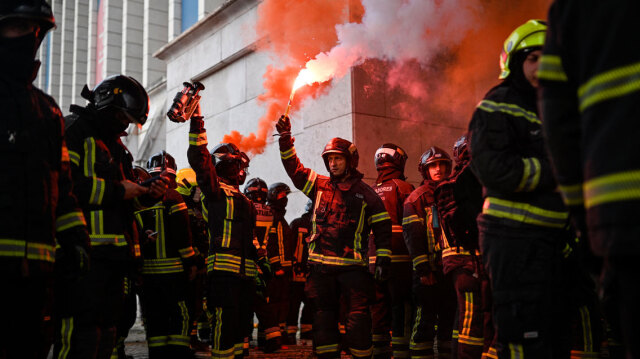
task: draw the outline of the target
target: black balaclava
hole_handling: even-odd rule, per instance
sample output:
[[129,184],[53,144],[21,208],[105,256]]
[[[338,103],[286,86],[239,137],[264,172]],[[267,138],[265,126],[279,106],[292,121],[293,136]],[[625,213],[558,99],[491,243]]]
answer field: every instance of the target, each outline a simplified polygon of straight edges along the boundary
[[225,183],[236,186],[239,185],[239,161],[224,161],[216,166],[216,171],[219,177],[223,179]]
[[96,110],[98,123],[99,128],[104,131],[105,137],[119,137],[122,132],[126,131],[130,124],[126,116],[122,112],[122,110],[107,107],[100,110]]
[[284,216],[286,213],[286,207],[288,203],[288,197],[284,197],[277,200],[268,202],[269,207],[273,210],[274,214],[281,215],[279,216]]
[[525,76],[523,72],[523,66],[524,62],[529,54],[534,51],[542,48],[540,47],[532,47],[517,52],[513,54],[512,60],[510,64],[510,70],[511,74],[507,79],[517,90],[521,92],[528,97],[530,97],[535,99],[537,95],[536,89],[532,86]]
[[32,82],[35,76],[35,70],[39,67],[39,62],[35,60],[35,55],[40,41],[33,32],[22,36],[13,38],[0,37],[0,67],[0,76],[6,78],[22,83],[28,84]]

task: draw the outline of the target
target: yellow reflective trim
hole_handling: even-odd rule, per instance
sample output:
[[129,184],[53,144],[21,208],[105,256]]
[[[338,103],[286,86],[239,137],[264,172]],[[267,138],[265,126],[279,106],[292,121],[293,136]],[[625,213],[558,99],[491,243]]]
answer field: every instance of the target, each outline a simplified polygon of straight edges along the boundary
[[315,184],[317,178],[317,174],[314,170],[310,170],[307,181],[304,186],[302,190],[305,195],[309,196]]
[[564,227],[567,223],[568,216],[568,212],[560,212],[543,209],[526,203],[516,202],[509,201],[493,197],[487,197],[484,202],[482,213],[500,218],[504,218],[519,222],[547,227],[560,228]]
[[425,254],[417,256],[413,259],[413,269],[415,270],[418,265],[428,262],[428,256]]
[[85,154],[84,159],[84,167],[83,172],[86,177],[95,177],[94,167],[95,163],[95,158],[96,152],[95,150],[96,144],[94,139],[90,137],[90,138],[85,139],[84,146],[83,144]]
[[631,201],[640,199],[640,170],[634,170],[605,175],[591,179],[584,184],[584,189],[585,207],[588,209],[592,207],[608,203],[615,202]]
[[207,136],[206,132],[205,132],[197,134],[198,133],[189,133],[189,145],[199,146],[202,145],[207,145],[208,143]]
[[419,217],[416,215],[411,215],[407,217],[404,217],[403,219],[403,223],[402,221],[403,226],[411,223],[418,222],[423,223],[423,219]]
[[362,233],[364,226],[365,209],[367,205],[363,200],[361,208],[357,227],[355,232],[354,245],[354,258],[358,260],[362,260],[362,256],[360,252],[362,250],[361,245],[362,237]]
[[190,343],[189,330],[190,326],[189,321],[189,316],[187,308],[184,300],[178,303],[178,304],[180,308],[182,320],[182,325],[181,336],[177,337],[174,337],[174,339],[182,339],[186,340],[186,344],[189,345]]
[[169,210],[169,214],[172,214],[180,211],[187,210],[187,207],[186,203],[182,202],[172,206]]
[[194,248],[190,246],[191,247],[183,248],[178,250],[182,258],[187,258],[195,255],[196,254]]
[[57,359],[67,359],[71,348],[71,339],[73,331],[74,324],[73,323],[73,317],[68,317],[66,318],[62,318],[61,333],[61,348],[58,354]]
[[148,346],[151,347],[158,347],[167,346],[168,336],[155,336],[153,337],[149,337],[148,340]]
[[280,153],[281,159],[286,160],[291,158],[295,156],[296,154],[295,148],[293,147],[292,146],[289,150],[285,151],[280,151]]
[[468,335],[459,334],[458,338],[458,342],[464,344],[474,346],[484,346],[484,338],[472,337]]
[[79,166],[81,157],[77,152],[70,150],[68,150],[68,153],[70,162],[77,166]]
[[577,184],[569,185],[559,185],[559,189],[561,192],[565,205],[569,206],[582,205],[584,204],[583,190],[583,186],[582,182]]
[[369,217],[368,222],[369,224],[373,224],[378,222],[386,220],[390,220],[390,216],[389,216],[388,212],[384,211],[377,214],[373,215]]
[[593,341],[591,327],[591,323],[590,314],[589,310],[587,306],[583,306],[579,308],[582,325],[583,335],[583,339],[584,351],[589,353],[593,352]]
[[522,178],[516,190],[517,191],[532,191],[536,188],[539,183],[541,174],[541,166],[540,162],[537,158],[531,157],[533,158],[523,158],[522,160],[524,165]]
[[523,359],[524,356],[523,351],[523,346],[520,344],[509,343],[508,346],[509,346],[510,356],[511,359]]
[[349,349],[351,353],[354,357],[371,357],[373,351],[373,347],[367,348],[369,349],[361,350],[350,347]]
[[15,239],[0,239],[0,257],[25,257],[29,260],[39,260],[52,263],[55,263],[55,246],[47,244],[39,243],[27,242],[23,240]]
[[61,232],[70,228],[78,226],[86,226],[86,221],[85,221],[83,213],[78,211],[70,212],[58,217],[56,220],[56,232]]
[[91,234],[89,235],[91,242],[91,246],[105,245],[126,246],[127,244],[125,237],[123,235],[103,234]]
[[327,353],[336,352],[338,351],[339,345],[337,344],[331,344],[329,345],[317,346],[316,349],[316,353],[319,354],[323,354]]
[[462,331],[459,336],[469,336],[471,329],[473,313],[473,292],[465,292],[465,304]]
[[105,182],[102,178],[92,177],[92,184],[91,193],[89,199],[89,203],[96,205],[101,205],[103,200],[104,195],[106,186]]
[[213,339],[212,348],[212,353],[221,354],[225,354],[232,353],[233,349],[221,351],[220,344],[220,340],[222,332],[222,307],[215,307],[215,322]]
[[541,80],[558,81],[563,82],[567,82],[568,78],[564,70],[560,56],[543,54],[540,59],[539,65],[537,73],[537,77]]
[[389,257],[392,255],[392,251],[389,249],[379,248],[381,249],[376,249],[376,256],[379,257]]
[[356,265],[365,266],[368,264],[364,260],[330,256],[326,256],[321,254],[313,253],[310,248],[309,258],[308,256],[309,261],[316,262],[329,265],[338,265],[343,266]]
[[499,112],[507,114],[516,117],[521,117],[533,123],[537,124],[541,124],[541,122],[536,114],[530,111],[528,111],[514,104],[504,103],[498,103],[493,101],[487,100],[482,100],[477,106],[477,108],[491,113],[495,112]]
[[594,76],[583,84],[578,89],[578,95],[580,103],[579,107],[581,112],[585,111],[589,107],[603,101],[624,96],[630,93],[640,90],[640,62],[612,69]]

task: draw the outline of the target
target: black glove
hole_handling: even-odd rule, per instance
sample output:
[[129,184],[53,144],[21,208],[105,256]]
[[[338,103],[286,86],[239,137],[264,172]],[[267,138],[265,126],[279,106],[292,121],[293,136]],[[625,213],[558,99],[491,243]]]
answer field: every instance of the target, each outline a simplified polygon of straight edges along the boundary
[[374,279],[379,282],[387,281],[389,279],[390,271],[389,269],[391,261],[389,257],[377,257],[375,267]]
[[56,252],[56,265],[65,275],[74,276],[83,276],[88,272],[90,263],[89,256],[85,248],[79,245],[75,245],[69,244],[70,245],[61,246]]
[[291,134],[291,125],[289,117],[287,116],[282,115],[279,119],[276,125],[276,129],[280,135],[287,133]]

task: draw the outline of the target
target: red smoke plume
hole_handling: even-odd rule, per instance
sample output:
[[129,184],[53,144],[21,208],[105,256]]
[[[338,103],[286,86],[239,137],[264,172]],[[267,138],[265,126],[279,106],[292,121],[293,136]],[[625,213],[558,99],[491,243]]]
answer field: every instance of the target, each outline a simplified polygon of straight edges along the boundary
[[[241,149],[256,154],[262,152],[278,116],[283,113],[294,81],[301,68],[306,65],[326,83],[299,89],[291,110],[298,109],[304,97],[320,95],[333,78],[342,76],[353,66],[359,65],[374,78],[384,77],[388,86],[401,94],[396,102],[396,111],[401,118],[424,121],[428,112],[427,122],[446,122],[464,129],[477,102],[490,87],[498,82],[498,58],[504,40],[517,26],[532,18],[545,18],[551,0],[515,0],[508,2],[500,0],[399,0],[392,1],[368,0],[309,0],[305,1],[265,0],[259,5],[257,32],[260,37],[265,36],[268,40],[261,50],[271,51],[278,66],[270,66],[264,75],[265,93],[258,98],[267,108],[267,113],[260,119],[257,133],[244,136],[235,131],[225,137],[224,141],[237,143]],[[380,74],[380,66],[367,66],[366,59],[379,59],[388,63],[386,74]]]

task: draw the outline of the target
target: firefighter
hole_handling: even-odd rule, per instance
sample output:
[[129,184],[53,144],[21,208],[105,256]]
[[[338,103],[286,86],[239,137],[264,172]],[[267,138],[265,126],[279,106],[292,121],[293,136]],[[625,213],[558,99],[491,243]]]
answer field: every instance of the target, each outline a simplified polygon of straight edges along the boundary
[[191,233],[187,206],[182,197],[176,190],[176,160],[164,150],[151,156],[146,163],[150,176],[166,175],[169,179],[169,187],[164,196],[150,208],[136,212],[136,216],[142,235],[142,251],[144,262],[142,270],[143,280],[142,303],[145,309],[145,322],[150,358],[186,358],[190,356],[190,333],[191,325],[187,303],[188,282],[194,280],[196,275],[196,255],[191,242]]
[[[267,197],[267,204],[273,214],[273,224],[269,232],[269,238],[267,244],[267,252],[271,269],[274,277],[268,282],[267,288],[270,310],[275,313],[283,344],[291,344],[287,338],[286,322],[289,306],[289,299],[290,283],[292,278],[293,252],[294,239],[293,234],[289,225],[284,218],[288,201],[287,195],[291,192],[289,186],[281,182],[276,182],[269,186]],[[295,337],[292,343],[295,344]]]
[[[291,342],[295,343],[296,334],[299,325],[301,344],[308,345],[312,339],[313,309],[311,301],[305,295],[304,288],[308,271],[308,247],[307,240],[311,232],[311,218],[313,207],[313,202],[309,200],[301,217],[295,219],[290,223],[291,230],[295,238],[293,249],[293,268],[289,299],[290,303],[287,318],[287,334]],[[302,313],[300,313],[300,305],[303,304]]]
[[191,320],[190,338],[191,342],[191,347],[197,351],[210,351],[208,344],[210,333],[210,329],[208,323],[207,313],[205,310],[204,292],[206,283],[206,256],[208,252],[208,242],[207,225],[202,215],[202,209],[200,200],[201,194],[200,190],[197,184],[195,172],[190,168],[184,168],[176,171],[176,191],[180,193],[187,207],[189,219],[192,240],[192,244],[195,254],[195,262],[197,270],[195,279],[189,283],[188,298],[187,306],[189,309],[189,316]]
[[[615,335],[622,335],[627,357],[640,357],[640,347],[638,329],[640,291],[637,284],[637,264],[640,247],[637,240],[639,231],[638,218],[640,203],[638,195],[640,161],[636,155],[638,151],[638,125],[635,121],[640,95],[636,81],[640,51],[636,46],[629,46],[633,41],[639,4],[632,1],[615,1],[601,2],[591,1],[555,1],[549,12],[549,29],[538,75],[541,86],[542,116],[545,135],[559,187],[585,248],[581,248],[582,256],[587,258],[591,255],[588,244],[595,255],[604,259],[600,285],[604,296],[603,306]],[[609,350],[613,351],[613,342],[609,342]]]
[[442,265],[442,252],[439,245],[442,231],[433,192],[439,183],[447,178],[451,172],[451,159],[445,151],[433,145],[421,157],[418,168],[423,178],[422,185],[412,192],[404,203],[403,218],[403,236],[413,263],[413,292],[416,310],[412,335],[410,342],[410,357],[434,356],[434,336],[438,338],[438,357],[451,357],[452,331],[456,307],[456,297],[450,276],[444,276]]
[[488,358],[496,357],[495,350],[492,346],[494,335],[489,309],[490,295],[487,276],[479,253],[477,224],[476,218],[483,208],[482,187],[469,166],[468,136],[465,134],[456,141],[453,148],[453,155],[456,165],[450,178],[443,181],[438,185],[434,193],[443,232],[440,243],[442,250],[443,273],[452,277],[457,297],[457,325],[454,329],[454,351],[459,359],[480,358],[484,352]]
[[542,126],[536,106],[537,69],[547,26],[541,20],[530,20],[514,30],[505,42],[500,61],[502,82],[490,90],[476,108],[469,126],[470,134],[471,168],[483,186],[484,202],[482,212],[478,217],[479,241],[483,261],[488,273],[493,294],[493,318],[497,333],[496,349],[499,357],[515,356],[538,357],[569,357],[567,308],[562,288],[563,274],[560,269],[569,215],[559,195],[542,137]]
[[[407,182],[404,173],[407,157],[406,152],[399,146],[389,143],[384,143],[375,153],[374,160],[378,176],[375,183],[372,187],[381,198],[391,219],[392,225],[392,230],[391,251],[392,249],[390,280],[385,283],[376,284],[376,294],[375,301],[372,306],[374,358],[390,358],[393,350],[393,357],[408,357],[411,326],[411,319],[413,311],[411,297],[411,260],[402,233],[402,225],[403,205],[405,200],[415,188]],[[369,240],[369,256],[370,270],[373,274],[376,257],[374,241]]]
[[[54,100],[32,85],[40,63],[35,60],[36,52],[47,32],[56,25],[50,6],[46,1],[5,0],[0,3],[0,103],[3,107],[1,150],[3,164],[1,192],[0,269],[3,277],[0,281],[4,294],[0,311],[3,323],[0,330],[0,358],[46,358],[51,345],[52,313],[54,278],[56,287],[73,286],[78,277],[88,270],[89,241],[84,217],[73,194],[69,168],[69,158],[63,135],[64,129],[62,114]],[[65,305],[65,299],[59,296],[56,288],[56,302]]]
[[372,356],[370,302],[373,295],[373,285],[371,276],[367,270],[368,233],[372,230],[376,241],[376,280],[387,279],[390,262],[391,221],[382,201],[371,188],[362,181],[363,176],[357,169],[359,155],[355,145],[343,138],[333,138],[325,147],[321,154],[330,177],[320,175],[302,165],[296,155],[291,134],[291,125],[288,117],[281,115],[276,128],[280,136],[279,143],[282,162],[294,185],[314,201],[313,230],[309,242],[309,264],[311,268],[305,290],[314,302],[316,310],[313,327],[316,352],[320,358],[339,358],[339,340],[338,319],[341,294],[348,304],[346,335],[350,353],[354,358]]
[[244,340],[251,311],[250,302],[255,286],[257,251],[253,244],[255,221],[255,210],[250,200],[240,192],[239,187],[242,156],[238,148],[233,143],[222,143],[213,148],[210,153],[207,149],[207,141],[203,118],[198,110],[191,120],[189,138],[188,160],[196,175],[197,182],[203,194],[203,211],[209,227],[209,254],[207,258],[208,284],[207,306],[212,315],[211,353],[213,358],[243,357]]
[[[281,334],[279,328],[277,313],[270,305],[270,300],[267,290],[268,285],[267,279],[271,277],[271,268],[263,270],[260,267],[257,279],[257,288],[254,297],[254,308],[258,322],[258,347],[266,353],[271,353],[279,349],[281,345]],[[244,188],[244,193],[252,202],[255,208],[256,214],[256,221],[254,245],[257,249],[268,254],[267,247],[270,231],[273,226],[274,218],[272,210],[266,204],[268,191],[268,187],[265,181],[257,177],[249,180]]]
[[73,104],[69,110],[73,113],[65,119],[67,128],[66,139],[68,145],[75,193],[87,219],[92,248],[91,257],[92,266],[89,273],[74,286],[72,296],[73,307],[69,316],[63,316],[57,332],[56,355],[68,355],[73,358],[107,357],[112,353],[115,337],[115,327],[120,319],[123,304],[125,276],[140,259],[140,249],[133,211],[153,205],[167,190],[166,179],[161,177],[145,188],[133,182],[132,156],[119,138],[131,123],[142,125],[146,121],[148,110],[148,95],[142,86],[132,77],[117,75],[105,79],[92,90],[85,86],[80,94],[90,102],[84,108]]

